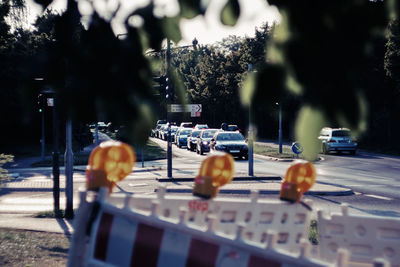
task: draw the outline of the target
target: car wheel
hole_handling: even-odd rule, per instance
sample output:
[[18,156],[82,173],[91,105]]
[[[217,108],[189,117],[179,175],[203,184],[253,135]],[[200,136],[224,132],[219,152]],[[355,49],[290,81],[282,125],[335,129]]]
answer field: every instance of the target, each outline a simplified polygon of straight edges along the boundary
[[203,151],[200,146],[200,149],[199,154],[202,155],[205,153]]
[[355,155],[356,153],[356,151],[354,150],[352,151],[350,151],[350,155]]
[[243,158],[246,160],[248,160],[248,155],[245,155]]

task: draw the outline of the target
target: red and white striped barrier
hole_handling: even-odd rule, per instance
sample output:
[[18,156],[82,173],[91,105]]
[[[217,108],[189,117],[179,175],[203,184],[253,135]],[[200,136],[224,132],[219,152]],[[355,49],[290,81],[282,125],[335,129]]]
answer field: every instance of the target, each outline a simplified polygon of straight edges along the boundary
[[213,222],[209,223],[206,231],[188,226],[182,219],[180,221],[158,217],[156,213],[158,204],[154,201],[151,213],[137,212],[118,208],[105,202],[100,201],[100,206],[95,220],[92,225],[88,250],[85,257],[85,266],[155,266],[159,267],[170,266],[218,266],[222,267],[241,266],[331,266],[320,261],[309,258],[309,242],[303,241],[303,248],[301,253],[294,254],[274,248],[276,235],[270,233],[268,242],[264,246],[241,238],[244,227],[238,225],[238,230],[235,238],[230,238],[216,233],[213,229]]
[[215,218],[214,227],[216,232],[233,238],[236,234],[238,224],[244,225],[243,239],[266,245],[268,231],[277,233],[277,242],[276,247],[285,250],[298,253],[301,248],[300,240],[308,237],[310,222],[311,211],[300,204],[296,203],[294,204],[279,200],[258,199],[258,192],[253,192],[251,198],[243,198],[239,199],[218,197],[208,200],[190,196],[165,195],[165,188],[159,187],[157,196],[142,195],[124,196],[112,195],[108,197],[107,202],[115,205],[121,208],[150,212],[153,202],[157,201],[158,214],[164,218],[178,220],[182,215],[183,211],[185,215],[185,222],[190,226],[199,228],[205,230],[210,217]]
[[[254,195],[252,199],[245,201],[234,201],[230,199],[216,199],[206,201],[195,197],[176,197],[164,196],[161,192],[157,197],[129,196],[123,198],[112,196],[107,198],[104,189],[93,200],[88,202],[89,195],[85,192],[81,194],[81,205],[74,221],[75,227],[68,260],[68,266],[207,266],[349,266],[400,267],[400,220],[378,217],[349,215],[344,205],[342,214],[325,215],[318,211],[319,254],[310,255],[311,246],[307,239],[308,229],[304,228],[301,239],[297,242],[297,251],[291,251],[284,246],[288,244],[280,244],[282,233],[286,233],[290,236],[300,230],[289,231],[287,227],[294,227],[310,215],[303,215],[304,208],[280,202],[262,202]],[[260,219],[265,220],[261,214],[267,214],[277,218],[278,223],[261,224]],[[232,215],[231,211],[236,211],[236,215]],[[258,239],[264,235],[263,241]]]
[[394,218],[359,215],[352,215],[348,213],[347,205],[342,205],[342,214],[332,214],[328,216],[321,211],[318,212],[318,236],[320,252],[319,257],[324,260],[331,262],[336,261],[338,248],[348,250],[349,258],[346,266],[382,266],[400,267],[400,220]]

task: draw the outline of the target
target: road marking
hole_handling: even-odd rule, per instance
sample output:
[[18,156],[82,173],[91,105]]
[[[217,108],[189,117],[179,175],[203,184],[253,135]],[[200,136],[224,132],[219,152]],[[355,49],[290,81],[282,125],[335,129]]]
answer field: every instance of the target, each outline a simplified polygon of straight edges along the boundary
[[135,184],[129,183],[128,185],[132,187],[141,187],[149,185],[145,183],[139,184]]
[[385,197],[376,195],[372,195],[368,194],[364,196],[380,199],[385,200],[394,200],[391,198]]

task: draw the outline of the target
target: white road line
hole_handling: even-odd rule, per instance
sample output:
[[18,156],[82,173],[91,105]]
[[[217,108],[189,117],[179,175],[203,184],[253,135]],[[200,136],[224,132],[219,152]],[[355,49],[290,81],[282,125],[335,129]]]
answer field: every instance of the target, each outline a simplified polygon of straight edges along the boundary
[[364,196],[380,199],[385,200],[389,200],[389,201],[394,199],[386,197],[376,195],[368,194],[366,195]]

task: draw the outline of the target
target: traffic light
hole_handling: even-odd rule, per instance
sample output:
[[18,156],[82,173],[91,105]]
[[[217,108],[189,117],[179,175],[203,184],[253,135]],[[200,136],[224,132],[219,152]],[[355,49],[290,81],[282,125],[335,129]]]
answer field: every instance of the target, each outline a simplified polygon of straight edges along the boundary
[[170,85],[169,78],[167,77],[165,77],[165,87],[166,99],[169,99],[171,95],[170,88],[171,90]]
[[164,95],[165,93],[166,99],[172,99],[173,93],[173,89],[171,80],[168,76],[164,75],[163,76],[157,77],[153,77],[153,81],[157,82],[160,85],[153,87],[155,88],[159,91],[161,95]]
[[43,112],[46,104],[45,102],[46,100],[45,96],[43,94],[39,94],[37,98],[38,109],[40,113]]
[[166,80],[166,76],[162,76],[158,77],[153,77],[153,81],[158,84],[154,86],[155,89],[160,92],[160,94],[164,92],[165,92],[165,86]]

